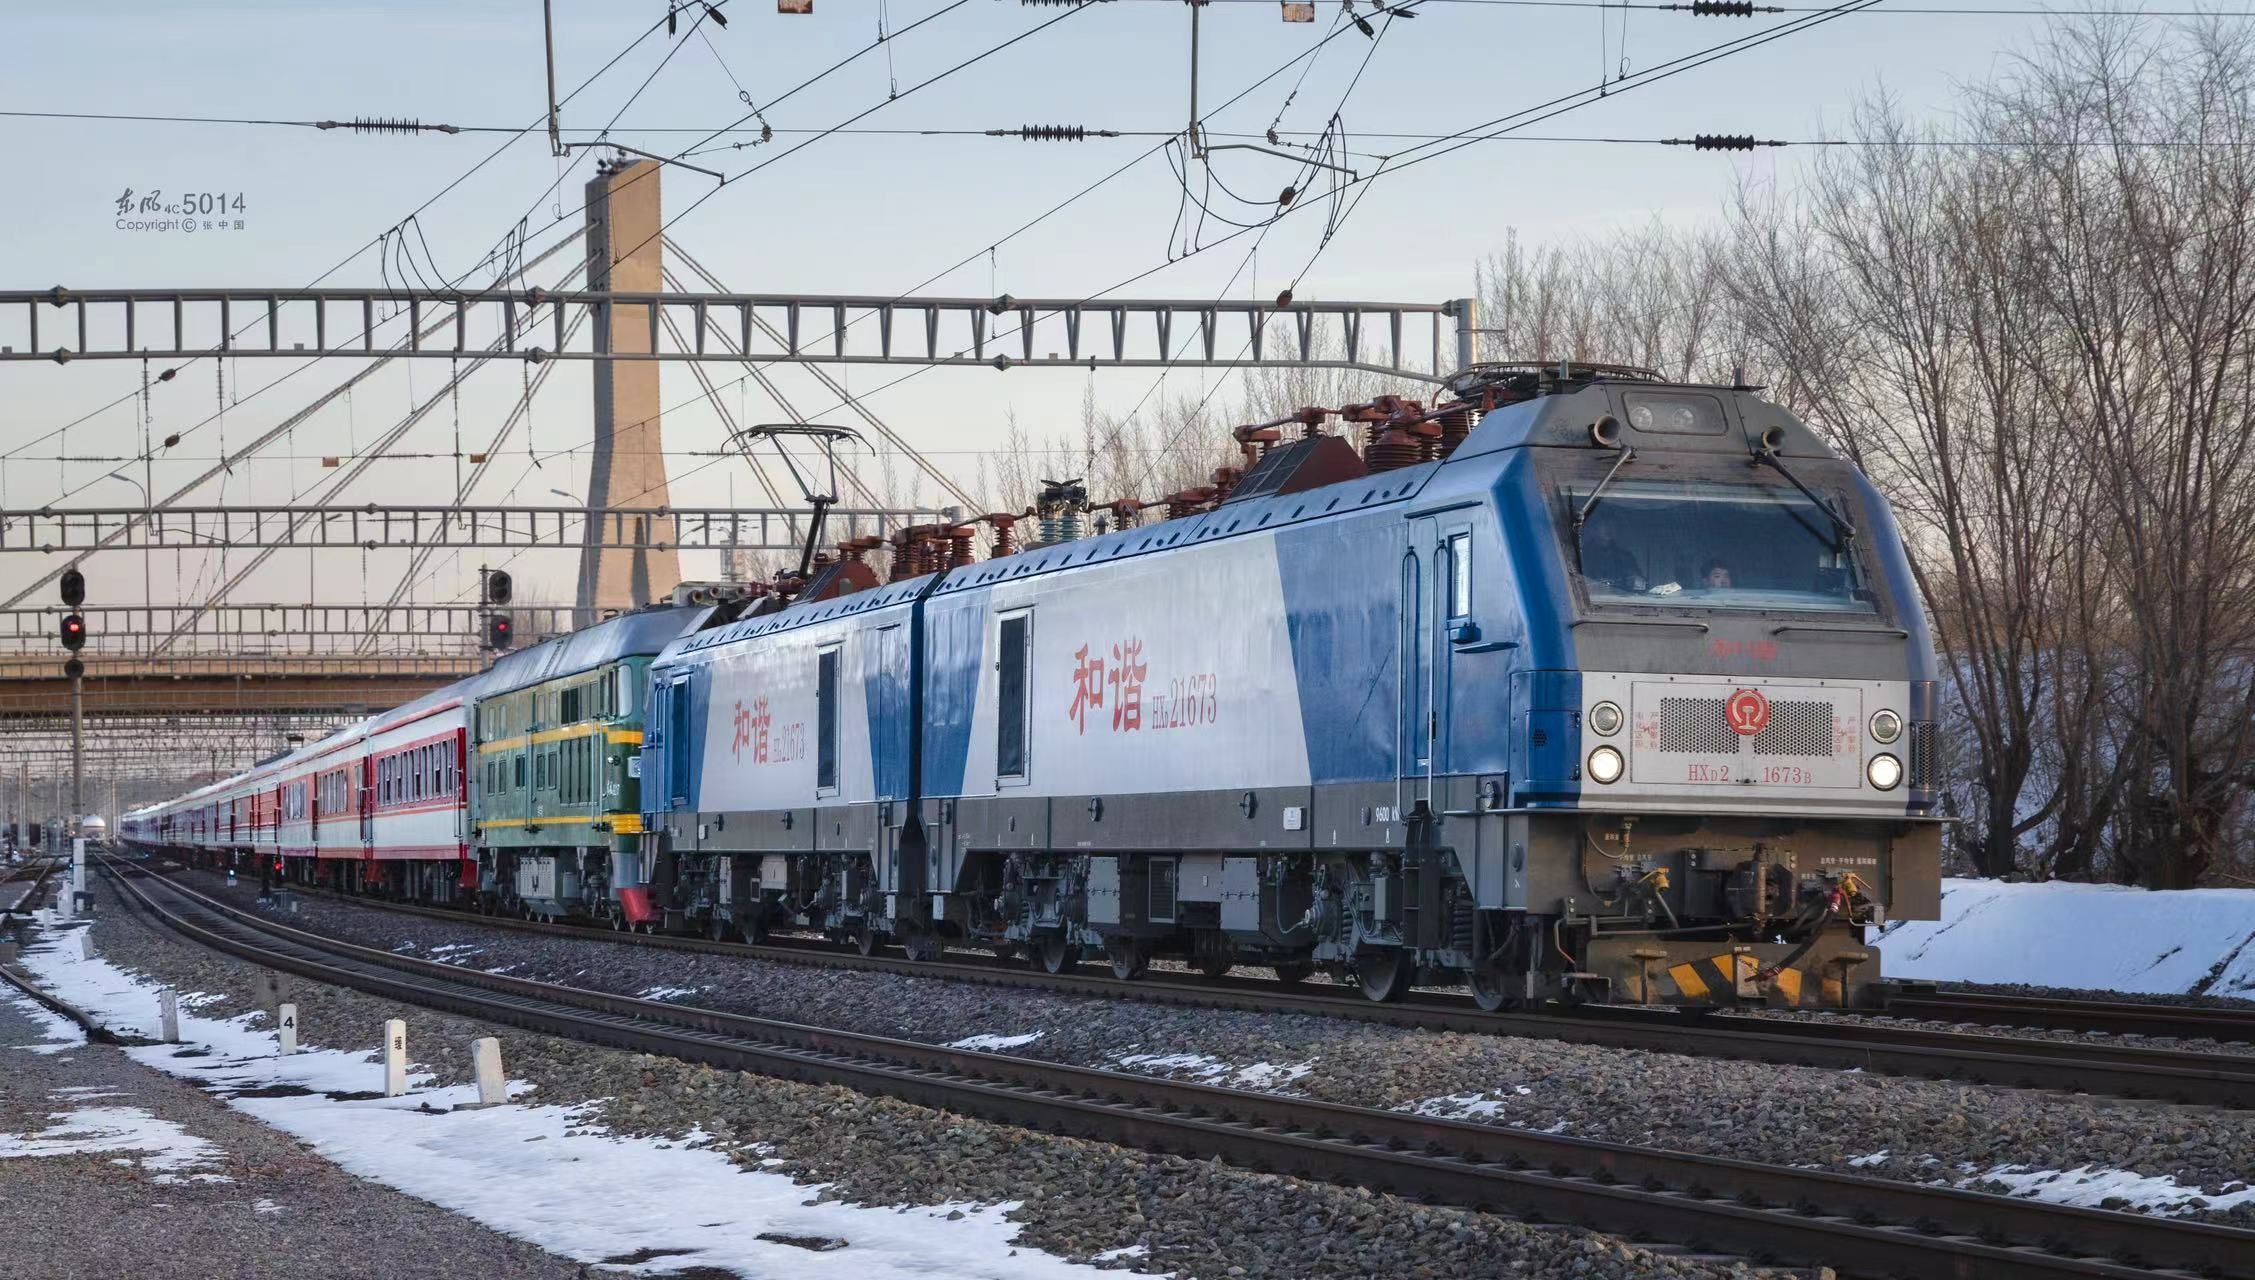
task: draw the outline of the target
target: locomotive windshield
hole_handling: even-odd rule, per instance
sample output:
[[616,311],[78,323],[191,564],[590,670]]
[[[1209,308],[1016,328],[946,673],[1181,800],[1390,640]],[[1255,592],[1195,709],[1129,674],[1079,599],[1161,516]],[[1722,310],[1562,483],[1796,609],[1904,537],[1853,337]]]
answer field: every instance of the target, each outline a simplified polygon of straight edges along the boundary
[[[1677,481],[1641,482],[1619,478],[1599,491],[1578,532],[1579,566],[1591,603],[1727,609],[1875,612],[1874,598],[1861,579],[1852,549],[1827,510],[1794,489],[1754,484]],[[1573,510],[1581,511],[1593,492],[1587,487],[1571,496]]]

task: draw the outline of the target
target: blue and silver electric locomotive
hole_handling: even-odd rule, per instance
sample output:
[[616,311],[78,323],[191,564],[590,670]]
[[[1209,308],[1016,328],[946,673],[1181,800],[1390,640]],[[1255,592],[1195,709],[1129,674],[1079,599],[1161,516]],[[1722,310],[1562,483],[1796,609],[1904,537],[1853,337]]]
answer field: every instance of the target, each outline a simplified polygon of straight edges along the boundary
[[1676,1004],[1850,1004],[1879,974],[1863,931],[1886,918],[1938,914],[1934,655],[1897,530],[1873,486],[1801,423],[1748,388],[1670,384],[1635,369],[1491,365],[1460,374],[1436,409],[1393,398],[1347,409],[1366,445],[1321,432],[1328,411],[1237,432],[1249,466],[1217,476],[1219,492],[1175,495],[1177,517],[1075,538],[1077,515],[1044,522],[1052,540],[967,563],[965,528],[896,537],[895,581],[843,562],[794,602],[682,637],[656,661],[644,771],[645,825],[677,910],[746,934],[797,926],[929,956],[950,942],[1023,953],[1052,971],[1101,953],[1124,978],[1169,955],[1213,974],[1254,963],[1294,982],[1322,969],[1391,1000],[1415,982],[1466,982],[1486,1007],[1559,998]]

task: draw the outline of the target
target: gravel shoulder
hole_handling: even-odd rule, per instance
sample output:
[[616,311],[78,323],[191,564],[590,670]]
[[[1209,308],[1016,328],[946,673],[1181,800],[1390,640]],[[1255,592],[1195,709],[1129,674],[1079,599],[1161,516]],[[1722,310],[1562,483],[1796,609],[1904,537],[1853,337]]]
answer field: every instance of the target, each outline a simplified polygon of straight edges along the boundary
[[0,996],[0,1218],[0,1279],[107,1280],[122,1276],[159,1280],[258,1277],[262,1280],[330,1280],[345,1273],[413,1280],[483,1280],[497,1275],[539,1280],[582,1280],[583,1266],[348,1173],[184,1081],[132,1062],[121,1050],[57,1035],[55,1019],[13,992]]
[[[693,1133],[739,1165],[789,1174],[820,1198],[872,1205],[1021,1202],[1009,1216],[1022,1227],[1018,1243],[1079,1260],[1114,1254],[1104,1266],[1211,1278],[1436,1277],[1672,1277],[1749,1280],[1783,1273],[1653,1251],[1584,1231],[1533,1226],[1493,1215],[1418,1205],[1368,1190],[1336,1187],[1032,1132],[834,1088],[808,1086],[480,1026],[470,1022],[284,976],[282,998],[298,1004],[304,1041],[335,1046],[372,1045],[385,1017],[408,1016],[412,1054],[445,1084],[466,1078],[469,1041],[483,1034],[500,1034],[510,1075],[535,1085],[530,1102],[592,1104],[590,1119],[616,1132],[680,1138]],[[266,972],[192,945],[112,910],[94,926],[97,947],[109,961],[205,998],[198,1011],[211,1017],[258,1011],[270,997]]]
[[[2255,1115],[1811,1068],[1756,1064],[1485,1035],[1414,1031],[1314,1016],[1187,1008],[638,947],[603,937],[558,938],[364,908],[320,897],[291,895],[285,912],[293,925],[369,945],[515,975],[806,1023],[945,1044],[982,1036],[973,1046],[1080,1065],[1136,1070],[1251,1088],[1284,1089],[1323,1099],[1768,1162],[2003,1189],[2008,1178],[2047,1171],[2122,1170],[2165,1182],[2170,1210],[2255,1228],[2255,1197],[2235,1195],[2255,1181]],[[2092,1192],[2084,1202],[2141,1208],[2135,1196]],[[234,900],[253,903],[255,886],[237,885]],[[199,875],[197,887],[223,885],[220,876]]]

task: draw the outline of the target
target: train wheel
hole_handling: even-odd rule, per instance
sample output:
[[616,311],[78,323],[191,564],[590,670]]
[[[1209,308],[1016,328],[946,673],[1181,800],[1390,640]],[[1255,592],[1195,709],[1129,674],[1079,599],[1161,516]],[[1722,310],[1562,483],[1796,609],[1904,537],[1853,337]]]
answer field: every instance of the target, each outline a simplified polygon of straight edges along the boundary
[[705,918],[703,933],[707,939],[716,942],[726,940],[732,930],[731,923],[716,912],[709,912]]
[[859,954],[865,957],[873,955],[879,947],[879,938],[875,931],[869,926],[864,925],[857,928],[853,935],[854,944]]
[[1398,951],[1367,953],[1356,958],[1356,966],[1362,992],[1370,1000],[1383,1003],[1399,1001],[1410,988],[1414,965]]
[[1080,959],[1079,948],[1072,944],[1060,932],[1036,940],[1033,945],[1033,955],[1045,972],[1055,975],[1064,973],[1076,967]]
[[1234,962],[1228,956],[1204,956],[1195,960],[1195,967],[1200,974],[1209,979],[1218,979],[1226,976],[1234,967]]
[[1312,975],[1314,967],[1312,963],[1300,961],[1288,961],[1275,964],[1273,968],[1278,981],[1284,986],[1297,986]]
[[764,916],[754,916],[738,923],[737,931],[740,940],[749,945],[763,945],[767,942],[769,933]]
[[1143,978],[1148,970],[1149,957],[1144,947],[1132,940],[1116,940],[1107,945],[1113,976],[1120,981],[1129,981]]
[[1493,1013],[1518,1006],[1520,1002],[1511,995],[1507,987],[1507,976],[1492,969],[1480,968],[1467,973],[1467,982],[1477,1007],[1486,1012]]

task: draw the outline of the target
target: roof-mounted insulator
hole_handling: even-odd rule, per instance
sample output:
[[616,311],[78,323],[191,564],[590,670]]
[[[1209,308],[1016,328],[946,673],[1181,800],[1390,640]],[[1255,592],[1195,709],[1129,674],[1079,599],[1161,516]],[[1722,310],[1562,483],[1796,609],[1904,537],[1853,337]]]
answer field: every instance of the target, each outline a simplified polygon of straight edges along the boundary
[[1046,142],[1083,141],[1091,137],[1111,138],[1120,136],[1118,131],[1088,128],[1084,126],[1050,125],[1025,125],[1014,129],[995,129],[986,131],[987,136],[1002,137],[1015,137],[1023,141]]
[[867,553],[884,545],[884,538],[874,535],[863,536],[839,542],[837,548],[840,557],[850,563],[864,563]]
[[1213,501],[1217,505],[1227,501],[1230,495],[1241,481],[1245,472],[1243,468],[1224,466],[1215,469],[1211,474],[1213,493]]
[[426,124],[414,119],[356,117],[350,121],[316,121],[315,128],[323,130],[345,128],[361,134],[412,134],[423,132],[461,133],[460,127],[447,124]]
[[1168,496],[1161,500],[1166,509],[1166,518],[1171,520],[1201,513],[1213,502],[1215,495],[1214,489],[1209,486],[1182,490]]
[[978,516],[974,523],[985,523],[995,530],[995,538],[989,553],[989,558],[1001,558],[1016,554],[1017,548],[1014,538],[1014,527],[1020,517],[1013,513],[996,512]]
[[1701,134],[1689,139],[1678,138],[1662,140],[1663,145],[1680,146],[1690,146],[1699,151],[1751,151],[1759,147],[1782,147],[1788,144],[1781,140],[1759,140],[1751,135],[1717,135]]
[[966,524],[951,527],[947,532],[949,554],[948,568],[964,567],[973,564],[976,558],[973,540],[976,532],[975,526]]
[[1139,500],[1132,498],[1122,498],[1093,509],[1111,514],[1114,530],[1123,530],[1137,527],[1140,522],[1140,515],[1146,505]]

